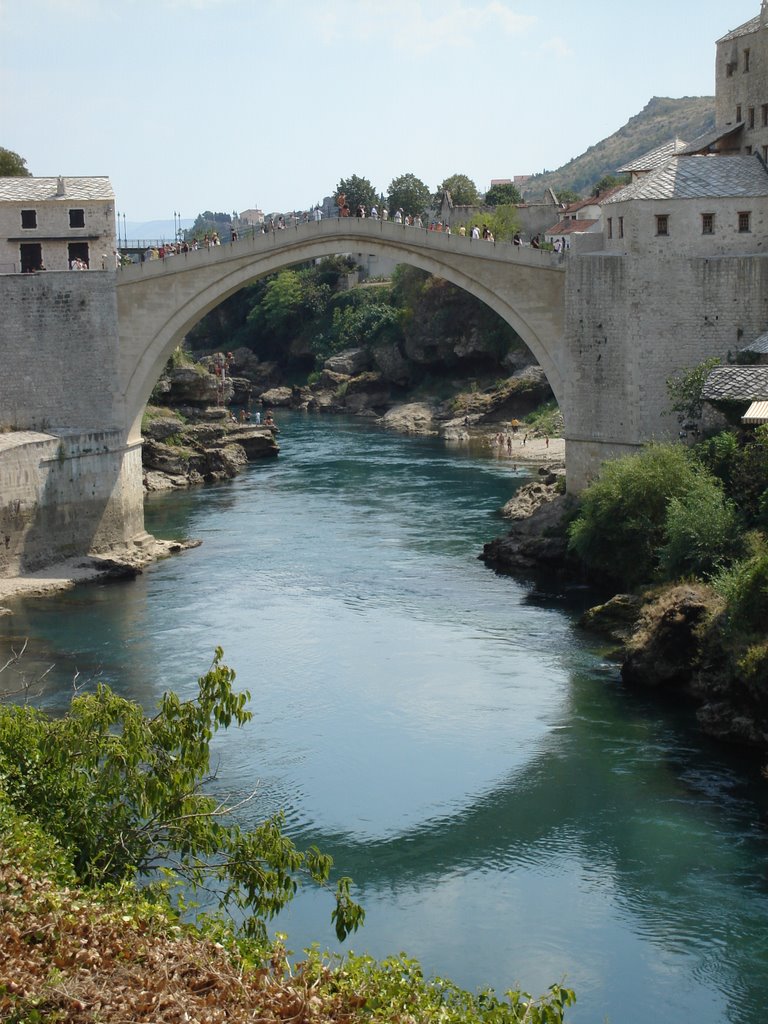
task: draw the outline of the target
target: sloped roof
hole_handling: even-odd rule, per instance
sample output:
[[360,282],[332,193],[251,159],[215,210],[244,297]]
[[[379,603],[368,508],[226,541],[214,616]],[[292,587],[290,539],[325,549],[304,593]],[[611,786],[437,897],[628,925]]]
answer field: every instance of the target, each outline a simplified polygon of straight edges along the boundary
[[756,155],[742,156],[694,155],[690,156],[675,156],[664,166],[632,183],[607,199],[606,203],[623,202],[629,200],[758,197],[768,197],[768,170]]
[[682,139],[675,138],[651,150],[627,164],[617,169],[616,173],[634,173],[648,172],[666,164],[670,158],[685,148],[686,144]]
[[758,354],[768,354],[768,331],[758,337],[752,342],[743,348],[741,351]]
[[109,178],[105,177],[64,177],[64,195],[57,195],[59,178],[55,177],[0,177],[0,201],[36,202],[53,201],[71,202],[76,201],[106,200],[114,201],[114,194]]
[[713,369],[708,376],[702,390],[702,397],[707,401],[713,402],[728,400],[749,402],[768,399],[768,366],[721,366]]
[[690,155],[697,154],[724,138],[741,130],[745,126],[745,122],[741,121],[719,129],[714,129],[699,136],[679,151],[679,155]]
[[562,220],[552,227],[546,229],[545,234],[567,235],[572,233],[589,231],[593,226],[599,223],[599,219],[590,219],[576,220],[567,219]]
[[756,31],[760,28],[761,20],[761,15],[758,15],[752,19],[718,39],[716,43],[726,42],[739,37],[750,34]]

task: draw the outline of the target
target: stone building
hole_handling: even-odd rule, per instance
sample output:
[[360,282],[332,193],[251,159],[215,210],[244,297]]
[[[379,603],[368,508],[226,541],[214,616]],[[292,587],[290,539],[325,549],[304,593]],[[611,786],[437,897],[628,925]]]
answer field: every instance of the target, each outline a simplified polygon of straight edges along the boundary
[[41,270],[56,271],[70,270],[79,260],[80,269],[115,269],[116,230],[114,193],[108,177],[60,177],[0,177],[0,273],[27,273]]
[[762,0],[760,14],[727,34],[717,41],[716,70],[716,125],[720,130],[730,129],[729,133],[717,141],[718,150],[746,155],[757,154],[768,162],[768,0]]

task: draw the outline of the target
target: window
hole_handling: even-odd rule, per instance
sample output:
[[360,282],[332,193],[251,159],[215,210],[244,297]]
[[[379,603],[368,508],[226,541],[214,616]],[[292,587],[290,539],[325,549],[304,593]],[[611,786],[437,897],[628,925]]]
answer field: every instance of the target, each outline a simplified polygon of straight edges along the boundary
[[702,234],[709,235],[714,234],[714,213],[702,213]]
[[44,269],[42,253],[42,245],[38,243],[25,242],[20,244],[20,264],[22,273],[32,273]]
[[[68,245],[68,261],[70,269],[89,269],[89,247],[87,242],[70,242]],[[80,261],[84,266],[76,267],[72,267],[76,261]]]
[[768,127],[768,104],[763,104],[761,108],[762,114],[762,127]]
[[748,125],[751,130],[755,127],[755,107],[748,107]]
[[36,210],[21,210],[21,225],[22,229],[33,229],[37,227],[37,221]]
[[743,52],[743,72],[745,73],[749,72],[750,68],[750,50],[746,48]]
[[608,217],[607,220],[607,236],[610,240],[613,236],[613,231],[612,218]]
[[736,66],[734,62],[730,62],[725,65],[726,71],[726,77],[732,77]]
[[738,212],[738,231],[741,233],[750,233],[750,212]]
[[742,120],[742,109],[741,105],[737,105],[736,110],[736,122],[741,122]]
[[753,150],[751,145],[747,145],[746,147],[745,145],[745,155],[752,155]]
[[85,227],[84,209],[69,209],[69,226],[72,228],[81,228]]
[[656,215],[656,232],[657,236],[668,236],[669,232],[668,215]]
[[619,234],[619,238],[624,238],[624,220],[623,216],[618,217]]

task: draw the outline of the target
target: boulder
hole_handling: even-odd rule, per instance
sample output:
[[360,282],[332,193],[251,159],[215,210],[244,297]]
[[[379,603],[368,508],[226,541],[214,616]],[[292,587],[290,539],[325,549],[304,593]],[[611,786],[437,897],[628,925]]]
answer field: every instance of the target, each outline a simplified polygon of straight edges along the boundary
[[177,434],[184,428],[184,424],[179,418],[170,416],[162,416],[150,420],[143,424],[142,429],[143,438],[160,441],[163,441],[172,436]]
[[412,367],[401,351],[399,345],[395,342],[378,344],[372,350],[373,365],[381,372],[383,379],[399,385],[406,385],[411,379]]
[[568,495],[556,494],[535,507],[526,518],[515,519],[513,527],[505,537],[498,538],[484,545],[480,558],[492,567],[503,572],[530,572],[543,567],[560,572],[572,572],[576,564],[568,553],[567,526],[574,504],[574,499]]
[[702,652],[702,641],[707,623],[723,609],[723,601],[712,590],[702,584],[691,583],[670,587],[644,605],[637,626],[627,644],[625,658],[620,672],[625,682],[649,687],[672,686],[687,689],[693,683]]
[[262,393],[260,397],[261,401],[264,406],[287,407],[291,405],[293,394],[293,389],[285,386],[280,386],[268,390]]
[[370,366],[371,358],[367,349],[361,348],[355,348],[338,353],[328,358],[322,367],[333,372],[353,376],[359,374]]
[[385,413],[380,422],[385,428],[395,430],[402,433],[409,434],[433,436],[437,434],[432,407],[424,403],[411,403],[396,406]]

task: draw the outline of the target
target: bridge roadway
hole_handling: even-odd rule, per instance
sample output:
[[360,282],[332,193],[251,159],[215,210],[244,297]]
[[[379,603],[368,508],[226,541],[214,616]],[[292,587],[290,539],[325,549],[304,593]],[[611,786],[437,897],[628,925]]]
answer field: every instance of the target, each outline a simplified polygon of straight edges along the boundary
[[411,264],[465,289],[491,307],[512,326],[539,361],[566,416],[567,357],[563,338],[565,314],[565,265],[561,257],[551,252],[461,236],[369,219],[345,218],[324,220],[245,237],[234,242],[124,267],[117,274],[119,349],[119,391],[123,401],[129,442],[139,441],[142,412],[169,356],[193,325],[230,295],[261,277],[287,267],[324,256],[342,253],[367,253]]

